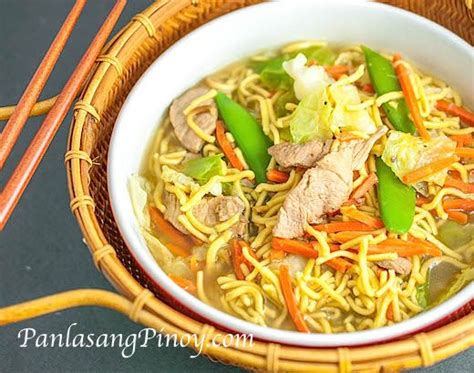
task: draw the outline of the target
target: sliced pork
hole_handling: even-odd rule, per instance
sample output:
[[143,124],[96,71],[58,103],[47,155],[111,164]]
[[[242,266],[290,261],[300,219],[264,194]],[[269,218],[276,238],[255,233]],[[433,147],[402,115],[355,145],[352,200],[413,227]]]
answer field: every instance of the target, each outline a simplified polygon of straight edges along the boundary
[[[181,96],[173,101],[169,111],[170,120],[177,138],[186,149],[194,153],[198,153],[204,145],[205,141],[200,138],[188,125],[184,111],[190,105],[192,101],[208,92],[208,88],[202,86],[193,88],[187,91]],[[217,118],[218,117],[217,110],[214,100],[210,99],[203,102],[200,106],[205,106],[209,109],[199,113],[194,116],[194,122],[207,134],[211,134],[215,131]]]
[[406,258],[402,257],[392,260],[386,260],[375,262],[379,267],[389,270],[390,269],[394,270],[397,274],[404,276],[408,275],[411,271],[412,265],[410,260]]
[[285,168],[292,167],[300,167],[309,168],[315,166],[316,162],[329,152],[333,140],[324,141],[318,140],[314,140],[304,144],[293,144],[284,142],[273,146],[268,149],[268,153],[273,156],[278,164]]
[[[200,223],[212,227],[229,219],[237,214],[241,215],[240,221],[231,228],[236,235],[244,235],[247,222],[243,214],[245,208],[244,204],[240,198],[233,196],[219,196],[217,197],[206,197],[197,205],[192,210],[193,214]],[[179,202],[176,196],[172,193],[165,191],[163,194],[163,202],[166,207],[164,217],[178,230],[186,234],[191,234],[178,220],[178,217],[182,214]]]
[[305,223],[320,223],[326,214],[338,210],[349,197],[352,190],[353,170],[360,169],[365,162],[373,145],[387,130],[384,126],[367,140],[358,140],[342,143],[337,150],[329,153],[316,163],[315,167],[306,171],[298,185],[288,194],[282,207],[279,212],[276,225],[273,230],[273,236],[287,238],[301,237],[304,233]]

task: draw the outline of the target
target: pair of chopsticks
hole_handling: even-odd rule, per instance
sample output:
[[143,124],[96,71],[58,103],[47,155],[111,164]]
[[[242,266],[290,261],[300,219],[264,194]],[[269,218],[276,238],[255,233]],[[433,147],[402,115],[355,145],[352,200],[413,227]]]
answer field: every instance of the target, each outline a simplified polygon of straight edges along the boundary
[[[26,150],[0,195],[0,231],[3,229],[32,177],[77,95],[119,18],[126,4],[126,0],[116,0],[115,5],[109,14],[59,95],[35,136]],[[29,116],[43,89],[85,5],[88,0],[77,0],[26,89],[17,106],[0,136],[0,170],[2,169]]]

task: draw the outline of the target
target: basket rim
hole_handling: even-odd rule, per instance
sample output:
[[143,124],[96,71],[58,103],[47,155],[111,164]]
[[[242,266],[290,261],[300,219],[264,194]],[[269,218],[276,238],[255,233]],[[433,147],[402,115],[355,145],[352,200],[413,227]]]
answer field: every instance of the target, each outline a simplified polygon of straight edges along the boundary
[[[431,364],[474,345],[474,314],[471,313],[459,320],[427,333],[418,334],[423,340],[427,339],[434,355],[431,360],[423,355],[421,344],[416,338],[411,337],[401,341],[384,343],[377,346],[358,347],[349,349],[321,348],[299,348],[271,343],[260,342],[249,351],[238,348],[227,350],[209,348],[206,352],[210,355],[229,362],[261,369],[269,364],[273,367],[290,370],[307,368],[308,360],[313,368],[316,363],[323,362],[327,368],[336,368],[347,361],[347,349],[353,366],[358,368],[388,365],[405,368]],[[123,78],[114,64],[109,61],[100,61],[92,73],[81,100],[91,106],[91,111],[83,107],[76,109],[70,129],[68,152],[79,152],[77,156],[70,156],[67,163],[67,172],[71,201],[76,203],[72,208],[92,254],[100,269],[117,289],[128,298],[134,300],[146,290],[126,269],[105,237],[93,209],[94,201],[89,193],[90,149],[90,134],[86,130],[89,124],[100,125],[91,113],[102,113],[107,108],[111,86]],[[162,24],[171,20],[194,26],[193,21],[197,18],[199,23],[229,10],[219,11],[219,7],[225,8],[230,2],[223,0],[178,0],[174,1],[162,0],[154,3],[140,14],[144,17],[135,18],[114,37],[104,50],[105,54],[113,56],[126,70],[132,53],[149,38],[155,38]],[[153,318],[137,319],[142,323],[156,327],[163,324],[165,332],[204,334],[206,338],[217,331],[214,327],[197,321],[182,313],[174,310],[157,298],[151,297],[144,302],[142,312],[151,312]],[[245,6],[260,0],[248,1],[232,1],[234,7]],[[395,347],[403,353],[389,359]],[[308,350],[312,351],[313,356],[308,358]],[[87,196],[93,202],[85,203]],[[276,347],[279,352],[270,354]],[[186,15],[182,20],[176,15]],[[368,363],[367,355],[372,359]]]

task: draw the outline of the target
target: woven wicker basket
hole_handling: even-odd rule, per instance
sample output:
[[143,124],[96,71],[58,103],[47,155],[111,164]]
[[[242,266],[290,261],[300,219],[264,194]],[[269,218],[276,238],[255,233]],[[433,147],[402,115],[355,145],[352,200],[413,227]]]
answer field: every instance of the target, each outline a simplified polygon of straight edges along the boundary
[[[195,28],[214,18],[238,8],[260,2],[260,0],[162,0],[155,3],[138,15],[108,43],[91,74],[80,100],[76,103],[67,152],[65,157],[71,198],[71,208],[77,219],[92,254],[94,262],[121,294],[91,289],[76,290],[5,308],[0,310],[0,325],[18,321],[63,309],[89,305],[102,306],[122,312],[138,323],[181,336],[188,333],[196,334],[208,340],[223,332],[205,323],[198,317],[160,300],[161,292],[145,275],[131,256],[120,235],[110,208],[106,175],[107,167],[106,162],[110,137],[118,113],[129,91],[148,66],[169,46]],[[203,353],[222,362],[256,370],[279,371],[361,371],[397,370],[431,365],[474,345],[474,313],[468,307],[427,331],[395,342],[355,348],[301,348],[257,341],[251,348],[243,346],[220,347],[209,344],[203,349]],[[472,12],[465,6],[464,0],[382,0],[426,16],[456,32],[472,44],[474,40]]]

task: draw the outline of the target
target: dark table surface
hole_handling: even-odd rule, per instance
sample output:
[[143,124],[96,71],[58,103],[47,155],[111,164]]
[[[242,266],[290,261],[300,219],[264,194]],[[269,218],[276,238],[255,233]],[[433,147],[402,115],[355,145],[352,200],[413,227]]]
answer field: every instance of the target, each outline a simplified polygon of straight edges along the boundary
[[[93,288],[112,289],[109,283],[95,268],[75,220],[69,210],[69,203],[63,159],[71,114],[63,124],[6,228],[0,235],[0,307],[62,291],[78,288]],[[0,328],[0,372],[43,371],[164,371],[238,371],[238,369],[214,363],[204,357],[190,358],[191,351],[183,348],[161,347],[138,348],[134,355],[127,359],[121,358],[121,348],[82,348],[36,347],[30,342],[27,347],[21,348],[22,338],[17,336],[23,328],[34,328],[38,335],[42,333],[65,334],[69,326],[74,323],[73,334],[103,333],[128,335],[139,332],[141,327],[120,314],[105,309],[85,308],[62,312]],[[0,107],[17,101],[73,3],[73,0],[0,0]],[[61,88],[114,2],[113,0],[96,0],[89,2],[42,96],[44,98],[55,95]],[[29,121],[6,167],[0,174],[0,187],[4,185],[16,162],[33,136],[42,119],[37,118]],[[473,349],[423,371],[430,372],[473,372]],[[150,4],[151,0],[130,0],[117,27],[121,27],[135,14]]]

